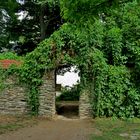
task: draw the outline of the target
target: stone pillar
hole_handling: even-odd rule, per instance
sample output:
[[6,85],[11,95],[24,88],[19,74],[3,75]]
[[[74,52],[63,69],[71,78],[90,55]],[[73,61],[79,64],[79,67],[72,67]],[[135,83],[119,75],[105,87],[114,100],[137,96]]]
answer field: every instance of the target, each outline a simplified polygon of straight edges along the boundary
[[85,119],[92,118],[92,108],[90,102],[90,94],[89,90],[83,90],[80,97],[79,104],[79,113],[80,119]]
[[54,70],[46,73],[45,73],[42,80],[43,80],[43,84],[41,85],[40,89],[39,104],[40,102],[39,111],[39,115],[42,117],[53,118],[55,115],[55,72]]

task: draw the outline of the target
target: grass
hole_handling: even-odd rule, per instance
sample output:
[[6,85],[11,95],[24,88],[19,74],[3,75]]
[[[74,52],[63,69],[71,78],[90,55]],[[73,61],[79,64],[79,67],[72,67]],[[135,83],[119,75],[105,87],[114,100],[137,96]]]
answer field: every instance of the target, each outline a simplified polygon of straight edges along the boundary
[[94,127],[99,130],[100,133],[96,134],[93,134],[91,140],[140,140],[140,119],[136,119],[126,120],[125,121],[111,118],[107,119],[101,118],[103,119],[95,119],[94,123]]
[[10,131],[14,131],[24,127],[27,127],[35,125],[37,122],[38,121],[34,118],[30,117],[20,117],[6,116],[0,116],[0,134],[2,134]]
[[[95,119],[93,123],[93,127],[98,131],[93,132],[91,139],[92,140],[140,140],[140,119],[133,119],[125,120],[125,121],[117,119],[109,118],[97,118],[99,119]],[[6,133],[10,131],[14,131],[24,127],[29,127],[34,125],[38,123],[39,119],[31,117],[24,117],[0,116],[0,134]]]

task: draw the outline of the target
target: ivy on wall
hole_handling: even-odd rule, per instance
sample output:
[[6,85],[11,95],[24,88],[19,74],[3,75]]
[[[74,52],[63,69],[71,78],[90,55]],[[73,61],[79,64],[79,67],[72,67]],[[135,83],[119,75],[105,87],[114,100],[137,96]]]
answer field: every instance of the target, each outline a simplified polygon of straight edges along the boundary
[[[109,117],[114,116],[122,118],[127,117],[140,117],[140,77],[140,39],[139,41],[140,33],[140,10],[139,1],[135,0],[122,2],[118,0],[117,4],[108,3],[107,0],[92,2],[92,5],[89,4],[90,0],[85,1],[81,0],[77,3],[74,1],[61,0],[61,6],[64,17],[67,22],[62,25],[60,29],[52,34],[49,39],[42,41],[35,50],[27,55],[23,65],[19,73],[22,82],[26,83],[29,90],[28,99],[33,114],[37,114],[39,105],[39,87],[42,82],[42,77],[45,72],[58,68],[60,65],[69,64],[76,65],[80,71],[81,83],[80,83],[82,88],[88,88],[92,95],[92,104],[94,116],[105,116]],[[94,14],[92,12],[99,8]],[[78,6],[82,5],[82,9]],[[85,11],[79,11],[84,9],[85,7]],[[78,9],[78,13],[74,11]],[[76,3],[76,8],[74,3]]]
[[[100,5],[99,2],[94,8],[97,6],[103,6],[102,11],[98,11],[93,15],[89,12],[92,12],[92,6],[88,4],[88,1],[86,1],[86,5],[83,5],[83,1],[78,1],[82,3],[78,3],[77,7],[70,7],[75,5],[69,1],[69,5],[67,3],[68,1],[61,2],[62,10],[64,14],[64,17],[67,21],[60,29],[52,34],[50,38],[45,40],[39,44],[38,48],[27,56],[23,67],[22,76],[24,81],[29,85],[30,89],[30,101],[33,111],[36,112],[39,105],[38,100],[38,87],[41,83],[41,78],[44,72],[54,69],[58,67],[63,64],[71,64],[76,65],[80,72],[81,82],[82,88],[88,87],[93,95],[93,99],[92,104],[93,108],[94,116],[115,116],[124,118],[125,117],[140,117],[140,91],[139,86],[140,55],[140,45],[139,41],[140,25],[140,9],[138,1],[127,1],[118,3],[118,7],[113,4],[106,5],[106,1],[102,1]],[[81,5],[88,7],[88,11],[80,12],[75,13],[74,11]],[[79,18],[77,22],[77,20],[74,16]]]
[[7,77],[8,78],[9,75],[17,75],[17,76],[19,75],[20,67],[20,66],[23,62],[23,58],[18,56],[15,54],[11,52],[7,52],[5,53],[1,53],[0,56],[0,76],[1,74],[0,79],[0,91],[1,91],[5,88],[4,81]]

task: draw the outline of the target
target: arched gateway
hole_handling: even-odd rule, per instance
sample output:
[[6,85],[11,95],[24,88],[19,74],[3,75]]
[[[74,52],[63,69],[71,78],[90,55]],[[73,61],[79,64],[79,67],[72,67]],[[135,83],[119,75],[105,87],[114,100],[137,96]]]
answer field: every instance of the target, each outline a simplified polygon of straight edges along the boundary
[[[18,83],[19,80],[17,75],[12,74],[10,75],[8,75],[6,79],[4,81],[5,88],[2,89],[4,90],[0,90],[0,115],[25,115],[31,113],[31,110],[28,108],[30,108],[27,102],[27,92],[26,88],[19,84]],[[56,74],[55,70],[50,70],[52,71],[48,71],[44,72],[44,74],[42,78],[43,83],[39,86],[39,102],[38,115],[42,117],[54,118],[56,114],[56,100],[55,102],[56,91],[55,86],[56,88]],[[79,117],[82,119],[91,117],[91,107],[89,94],[89,90],[81,90],[81,92],[79,102]],[[11,63],[11,60],[9,60],[7,65],[7,61],[1,61],[2,66],[5,70],[5,68],[4,66],[8,66],[6,68],[8,68],[9,62],[10,61]]]
[[[34,51],[27,55],[20,74],[23,80],[28,88],[28,95],[24,92],[24,88],[18,87],[14,85],[10,86],[10,90],[8,89],[4,90],[0,96],[0,105],[5,107],[0,108],[0,112],[8,114],[14,114],[17,110],[17,114],[23,114],[28,112],[32,112],[37,114],[40,116],[52,118],[56,115],[55,102],[55,79],[56,81],[55,74],[55,70],[59,67],[63,65],[70,64],[76,65],[79,70],[80,70],[81,74],[81,82],[82,87],[80,95],[79,108],[79,116],[81,119],[86,118],[90,118],[92,110],[91,105],[91,101],[93,101],[91,97],[94,94],[89,92],[94,91],[92,88],[94,84],[94,73],[93,69],[94,55],[95,50],[91,47],[87,47],[86,44],[79,42],[81,40],[77,40],[77,32],[75,32],[74,28],[66,24],[59,30],[53,34],[50,38],[43,41],[38,46]],[[19,93],[22,92],[22,94]],[[5,110],[6,107],[6,112]]]
[[[45,73],[42,79],[43,79],[43,83],[40,87],[40,95],[39,100],[40,104],[39,109],[39,114],[40,116],[52,118],[55,117],[56,112],[55,99],[56,94],[55,87],[56,82],[55,81],[56,77],[55,79],[56,74],[55,76],[55,70],[51,70],[53,71],[47,72]],[[80,94],[79,105],[79,115],[80,119],[90,118],[91,117],[91,113],[92,111],[90,102],[89,91],[87,90],[82,90],[82,93]]]

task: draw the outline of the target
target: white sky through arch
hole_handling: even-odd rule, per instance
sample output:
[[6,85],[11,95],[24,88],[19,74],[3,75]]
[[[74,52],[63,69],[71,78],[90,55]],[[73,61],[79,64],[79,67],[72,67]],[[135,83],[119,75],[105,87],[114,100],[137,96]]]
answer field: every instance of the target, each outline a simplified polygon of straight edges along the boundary
[[76,72],[73,71],[77,68],[74,67],[71,67],[71,68],[70,72],[67,72],[63,75],[65,76],[57,75],[57,79],[56,82],[57,84],[61,84],[63,87],[68,86],[72,87],[73,85],[77,84],[77,81],[80,81],[80,77],[78,75],[79,72],[74,73]]

